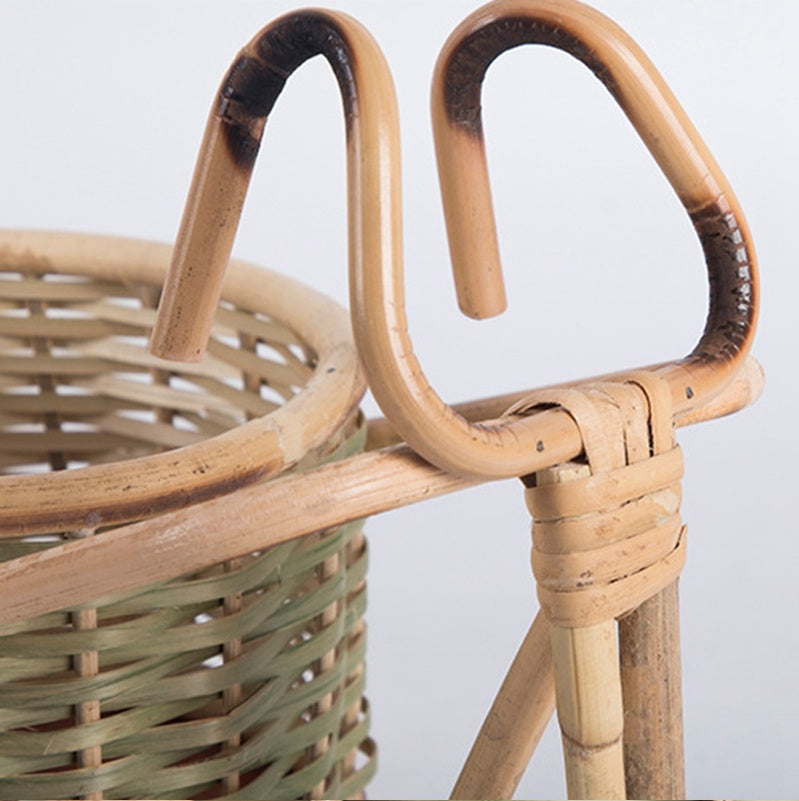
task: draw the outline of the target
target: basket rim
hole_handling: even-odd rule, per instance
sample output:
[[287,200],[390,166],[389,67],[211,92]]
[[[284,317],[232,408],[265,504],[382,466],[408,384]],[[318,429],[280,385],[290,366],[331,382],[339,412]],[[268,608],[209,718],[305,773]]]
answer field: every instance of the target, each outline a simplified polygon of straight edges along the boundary
[[[277,474],[297,463],[307,453],[322,444],[354,414],[367,386],[354,346],[348,312],[332,299],[294,279],[242,260],[232,259],[224,281],[222,297],[247,311],[260,312],[289,327],[317,353],[317,364],[306,386],[277,410],[203,441],[161,453],[62,471],[0,477],[0,536],[18,536],[118,523],[186,506]],[[53,273],[82,274],[96,279],[129,280],[132,275],[140,282],[162,286],[172,252],[172,245],[124,237],[66,232],[0,229],[0,269],[13,270],[34,263]]]

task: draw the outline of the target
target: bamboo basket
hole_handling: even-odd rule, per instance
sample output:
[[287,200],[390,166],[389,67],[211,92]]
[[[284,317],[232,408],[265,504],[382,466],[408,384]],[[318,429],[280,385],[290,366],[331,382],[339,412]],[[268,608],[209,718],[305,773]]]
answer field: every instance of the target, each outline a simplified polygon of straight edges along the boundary
[[[275,475],[351,455],[364,447],[365,427],[356,405],[364,389],[345,312],[322,296],[286,278],[238,262],[230,270],[206,359],[193,365],[165,362],[147,354],[147,342],[170,253],[169,247],[110,238],[9,231],[0,235],[0,530],[0,560],[5,561],[187,507]],[[165,582],[141,586],[0,628],[0,798],[282,798],[358,796],[375,767],[367,706],[363,698],[366,547],[359,522],[323,531]],[[73,581],[83,580],[77,563]]]
[[[689,357],[588,381],[450,408],[432,389],[414,355],[407,329],[402,280],[398,123],[393,88],[384,58],[366,30],[345,15],[311,10],[276,19],[241,51],[215,97],[168,277],[169,248],[128,241],[25,233],[0,235],[0,474],[0,578],[7,592],[0,618],[0,798],[358,798],[376,766],[363,687],[365,542],[357,519],[492,479],[522,476],[537,527],[590,529],[591,546],[568,551],[559,541],[533,552],[542,607],[517,653],[453,791],[452,798],[509,798],[557,702],[570,798],[683,798],[677,575],[684,552],[673,428],[735,411],[757,398],[763,373],[748,356],[757,317],[757,271],[746,222],[724,177],[659,75],[620,29],[574,0],[497,0],[464,20],[443,49],[434,81],[433,110],[445,210],[462,307],[475,318],[495,314],[504,306],[481,134],[479,92],[486,66],[507,46],[536,42],[562,47],[588,64],[617,98],[669,179],[693,221],[707,260],[712,297],[705,332]],[[345,313],[307,288],[227,259],[266,121],[288,75],[307,58],[324,54],[338,79],[346,118],[352,322],[371,388],[387,419],[370,424],[369,448],[357,405],[364,388]],[[603,588],[632,578],[623,602],[595,617],[554,615],[541,590],[593,590],[598,574]],[[652,562],[616,511],[624,506],[637,526],[641,506],[655,511],[635,537],[658,533],[664,516],[680,537]],[[225,274],[207,356],[192,366],[159,360],[144,352],[152,326],[155,351],[170,358],[200,358]],[[601,526],[613,553],[594,554]],[[575,491],[575,507],[545,504]],[[315,468],[265,485],[270,476]],[[659,506],[650,496],[662,490],[670,499]],[[590,551],[587,571],[573,558]]]

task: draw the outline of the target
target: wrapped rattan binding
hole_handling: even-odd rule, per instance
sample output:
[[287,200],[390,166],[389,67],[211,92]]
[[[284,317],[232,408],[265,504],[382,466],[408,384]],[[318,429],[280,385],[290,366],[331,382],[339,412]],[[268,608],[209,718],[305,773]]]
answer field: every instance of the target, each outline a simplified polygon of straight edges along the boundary
[[[0,495],[2,499],[0,555],[6,560],[180,507],[278,473],[350,455],[363,447],[364,427],[356,406],[363,384],[351,344],[347,314],[319,295],[286,279],[242,264],[231,270],[207,359],[196,365],[165,363],[147,354],[147,340],[170,248],[119,239],[11,232],[0,236]],[[360,524],[350,524],[224,563],[198,573],[24,621],[0,630],[0,798],[284,798],[357,796],[375,768],[363,693],[365,544]]]

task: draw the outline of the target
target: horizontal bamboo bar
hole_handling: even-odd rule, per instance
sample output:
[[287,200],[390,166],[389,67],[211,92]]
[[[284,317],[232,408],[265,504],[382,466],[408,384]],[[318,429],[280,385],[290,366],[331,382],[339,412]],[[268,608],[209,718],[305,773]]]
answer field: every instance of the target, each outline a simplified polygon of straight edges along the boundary
[[[457,477],[432,466],[404,446],[362,454],[311,471],[252,486],[195,506],[0,564],[0,583],[4,589],[4,603],[0,608],[0,625],[63,608],[79,606],[101,597],[181,575],[322,529],[477,485],[482,480]],[[576,457],[583,447],[578,432],[569,414],[551,409],[535,417],[553,417],[565,432],[560,448],[547,451],[550,466]],[[737,391],[707,407],[708,418],[735,411],[758,396],[757,370],[748,392]],[[17,530],[5,528],[6,537],[20,534]],[[689,422],[704,419],[697,413]],[[0,508],[0,528],[5,523]]]
[[[765,379],[763,368],[755,357],[749,356],[738,374],[722,393],[698,409],[679,414],[675,418],[676,425],[680,427],[730,415],[754,403],[762,393]],[[527,389],[496,396],[453,404],[452,409],[468,421],[473,422],[501,417],[511,406],[531,394],[532,390]],[[376,418],[369,421],[367,448],[371,450],[401,443],[400,435],[386,418]],[[590,383],[613,381],[618,374],[613,373],[589,378],[576,382],[548,385],[545,389],[553,389]],[[661,365],[654,365],[643,369],[656,371]]]
[[394,449],[363,454],[310,471],[241,490],[236,493],[151,519],[0,564],[0,582],[4,590],[4,602],[0,607],[0,625],[63,608],[70,608],[112,595],[195,571],[316,531],[475,485],[480,482],[453,476],[429,465],[404,445]]

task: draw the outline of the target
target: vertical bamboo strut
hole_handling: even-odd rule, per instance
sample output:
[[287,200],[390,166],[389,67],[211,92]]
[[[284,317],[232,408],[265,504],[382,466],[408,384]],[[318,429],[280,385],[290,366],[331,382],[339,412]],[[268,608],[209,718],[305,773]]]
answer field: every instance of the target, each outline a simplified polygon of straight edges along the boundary
[[[144,307],[149,309],[156,310],[159,302],[161,291],[159,287],[151,286],[142,284],[137,289],[137,293]],[[152,367],[149,371],[153,384],[170,387],[171,372],[168,370],[157,367]],[[155,418],[157,422],[171,425],[174,417],[174,410],[167,407],[160,407],[155,410]]]
[[[245,389],[254,393],[259,394],[263,382],[261,377],[251,372],[247,371],[243,376]],[[240,345],[242,349],[257,355],[257,351],[258,339],[250,334],[243,333],[239,335]],[[255,414],[248,414],[248,419],[252,419]]]
[[[93,677],[99,675],[99,660],[97,652],[88,652],[74,655],[73,662],[74,669],[79,677]],[[100,701],[96,700],[88,700],[75,705],[75,720],[78,727],[98,722],[101,717]],[[99,768],[102,763],[102,749],[100,745],[84,748],[77,752],[77,763],[80,768]],[[75,630],[92,630],[97,628],[98,618],[96,609],[84,609],[72,613],[72,622]],[[98,801],[104,797],[102,792],[95,791],[85,794],[84,798],[90,801]]]
[[[366,547],[366,541],[362,528],[353,538],[347,546],[347,569],[362,556]],[[346,710],[342,722],[341,736],[343,737],[356,726],[361,715],[362,699],[359,698],[353,705]],[[362,638],[366,636],[366,625],[363,618],[359,618],[350,632],[347,641],[347,649],[354,649]],[[356,762],[357,752],[354,750],[345,756],[341,763],[342,781],[347,779],[356,772]],[[347,674],[346,681],[346,686],[350,686],[360,678],[364,671],[364,662],[358,662],[353,671]],[[365,581],[361,581],[358,585],[353,588],[347,598],[348,603],[361,592],[364,591]]]
[[[34,337],[31,341],[31,345],[36,355],[46,356],[50,354],[52,344],[51,340],[45,337]],[[52,375],[42,374],[37,377],[37,383],[41,393],[54,392],[56,388],[56,383]],[[51,451],[48,455],[52,471],[64,470],[67,465],[65,455],[58,451]],[[47,431],[60,431],[61,423],[58,413],[46,413],[43,420]],[[31,315],[44,315],[48,304],[39,300],[32,300],[25,303],[25,306]]]
[[[568,797],[572,799],[622,799],[626,797],[624,772],[623,743],[624,719],[615,620],[610,620],[582,628],[550,627],[558,716],[562,737]],[[588,465],[570,463],[535,473],[537,486],[575,480],[591,475]]]
[[[624,746],[627,795],[637,799],[685,799],[683,728],[682,715],[678,582],[673,582],[619,621],[619,635],[622,687],[625,715]],[[641,426],[627,425],[626,430],[628,443],[637,435],[638,448],[627,449],[627,462],[632,463],[666,452],[674,446],[674,429],[671,401],[663,384],[639,374],[637,378],[646,395],[649,422],[644,443]]]
[[553,625],[551,632],[558,715],[562,737],[568,797],[572,799],[622,799],[626,797],[624,775],[622,742],[624,719],[618,663],[618,650],[614,620],[582,628],[561,628]]
[[[317,570],[320,585],[337,575],[342,569],[341,558],[338,553],[323,562]],[[320,631],[334,623],[340,613],[340,601],[334,601],[323,610],[318,618]],[[336,652],[334,648],[321,656],[315,668],[316,675],[320,676],[334,667],[336,660]],[[314,716],[320,716],[332,709],[334,701],[334,693],[330,692],[321,698],[314,707]],[[313,759],[319,758],[327,752],[332,746],[331,737],[328,735],[313,745],[312,752]],[[310,798],[321,798],[325,797],[328,784],[327,776],[312,789]]]
[[[242,683],[236,683],[226,687],[223,691],[223,702],[224,714],[229,714],[240,704],[243,699]],[[241,612],[244,606],[242,593],[238,592],[227,596],[223,600],[223,615],[228,616],[235,615]],[[226,641],[223,646],[223,659],[225,664],[240,658],[242,654],[242,641],[240,637]],[[240,787],[240,773],[237,769],[227,774],[222,781],[225,794],[235,793]],[[241,733],[236,732],[225,743],[222,748],[223,752],[234,752],[241,746]],[[243,559],[234,559],[224,564],[224,573],[232,573],[242,568]]]
[[[73,658],[73,669],[79,677],[93,677],[99,675],[99,655],[97,651],[75,654]],[[81,726],[98,722],[101,718],[101,706],[99,700],[94,699],[76,703],[74,712],[76,725]],[[97,629],[98,625],[97,608],[75,610],[71,615],[73,629],[84,631]],[[79,768],[96,768],[102,766],[102,746],[96,745],[82,749],[76,753],[76,760]],[[92,791],[82,796],[89,801],[101,801],[104,795],[102,791]],[[93,529],[82,529],[72,533],[72,537],[79,539],[93,536]]]
[[629,797],[637,799],[681,799],[686,797],[685,791],[681,682],[678,582],[675,581],[619,622],[619,632],[622,686],[625,714],[624,745],[626,785]]
[[[236,683],[225,688],[223,692],[223,706],[225,715],[230,713],[243,701],[243,689],[241,683]],[[244,598],[241,592],[226,596],[223,600],[223,612],[225,616],[239,614],[244,609]],[[236,638],[223,643],[223,659],[226,664],[242,656],[243,644],[241,638]],[[233,770],[225,776],[222,782],[224,794],[228,795],[239,791],[241,783],[241,774],[239,770]],[[242,743],[242,734],[236,731],[222,746],[223,753],[235,753]],[[245,372],[243,376],[244,385],[248,391],[258,392],[260,381],[249,372]],[[242,349],[256,350],[256,340],[251,336],[240,334],[239,339]],[[234,572],[242,568],[243,560],[239,558],[226,562],[223,569],[227,573]],[[169,384],[167,374],[165,383]]]

